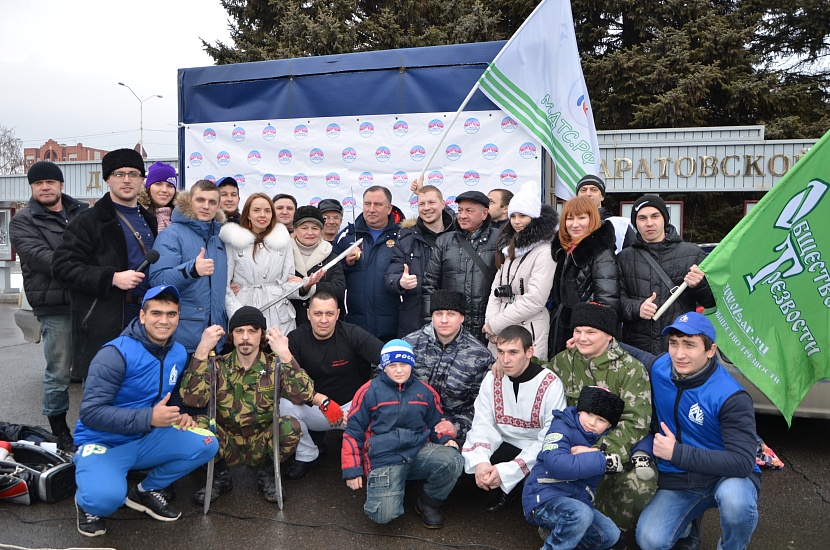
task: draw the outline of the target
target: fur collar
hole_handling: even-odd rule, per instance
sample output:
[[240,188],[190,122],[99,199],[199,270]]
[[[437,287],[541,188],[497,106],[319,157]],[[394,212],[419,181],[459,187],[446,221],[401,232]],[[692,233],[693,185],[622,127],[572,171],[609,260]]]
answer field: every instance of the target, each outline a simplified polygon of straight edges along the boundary
[[517,233],[508,220],[499,233],[496,244],[498,250],[504,251],[509,247],[511,240],[515,239],[515,256],[519,257],[525,254],[541,243],[550,242],[556,233],[557,225],[559,218],[557,211],[550,206],[545,204],[541,209],[540,216],[531,220],[530,224],[522,231]]
[[[220,231],[219,236],[222,241],[238,250],[242,250],[253,245],[255,241],[255,236],[253,232],[240,226],[239,224],[230,222],[223,225]],[[274,228],[262,241],[269,250],[279,250],[288,247],[291,239],[287,230],[283,224],[277,223]]]
[[[177,194],[173,202],[180,215],[188,219],[196,221],[197,219],[196,212],[192,205],[191,194],[188,190],[177,193]],[[213,220],[214,221],[222,224],[226,222],[226,217],[224,213],[220,208],[217,212]]]
[[[585,265],[592,259],[602,251],[608,249],[615,253],[616,247],[616,236],[613,224],[609,223],[602,223],[599,229],[589,235],[579,243],[572,253],[573,259],[576,265]],[[553,257],[556,261],[558,255],[564,253],[559,237],[558,231],[553,239],[551,251]]]

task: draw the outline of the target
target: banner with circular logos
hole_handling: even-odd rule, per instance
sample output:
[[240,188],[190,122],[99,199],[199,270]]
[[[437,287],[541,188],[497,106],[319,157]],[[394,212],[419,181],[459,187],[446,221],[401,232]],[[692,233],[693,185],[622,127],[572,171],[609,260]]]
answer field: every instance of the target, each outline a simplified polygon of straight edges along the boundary
[[503,110],[463,112],[451,129],[445,128],[455,113],[421,113],[300,119],[260,120],[191,124],[185,127],[185,180],[191,183],[201,179],[217,180],[230,175],[238,181],[243,204],[246,197],[260,191],[271,196],[281,193],[293,194],[299,205],[315,205],[325,198],[339,199],[347,214],[361,212],[363,190],[374,185],[382,185],[393,193],[393,201],[409,218],[417,214],[417,200],[411,196],[410,185],[421,173],[427,160],[445,132],[447,136],[425,174],[425,183],[439,187],[447,204],[455,209],[455,196],[472,188],[486,193],[495,188],[517,188],[526,181],[536,182],[542,191],[542,147]]

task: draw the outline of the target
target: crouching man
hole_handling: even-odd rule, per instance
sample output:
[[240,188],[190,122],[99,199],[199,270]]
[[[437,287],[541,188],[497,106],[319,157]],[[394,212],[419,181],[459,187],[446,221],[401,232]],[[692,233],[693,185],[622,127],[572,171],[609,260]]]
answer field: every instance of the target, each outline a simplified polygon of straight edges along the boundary
[[[218,442],[211,432],[197,428],[193,419],[167,403],[187,360],[185,348],[172,339],[179,322],[179,293],[174,286],[158,286],[146,291],[138,318],[130,322],[121,335],[103,346],[91,362],[85,385],[75,437],[77,528],[82,535],[91,537],[106,533],[105,517],[124,504],[162,521],[174,521],[182,514],[168,502],[161,490],[211,459],[218,451]],[[128,491],[127,471],[149,469],[147,477]]]
[[391,340],[381,351],[381,371],[375,379],[362,386],[354,396],[343,441],[341,460],[344,480],[349,488],[357,490],[363,487],[362,475],[367,474],[367,499],[363,510],[375,522],[385,524],[403,514],[403,501],[405,485],[408,480],[426,480],[416,504],[416,512],[421,516],[423,525],[428,528],[442,528],[444,519],[440,507],[451,491],[461,473],[463,464],[456,442],[450,435],[436,432],[434,428],[442,419],[440,398],[433,388],[415,378],[412,373],[415,359],[411,346],[403,340]]
[[[231,353],[216,358],[216,431],[220,448],[212,483],[211,502],[232,489],[232,481],[229,466],[243,465],[258,467],[257,486],[268,502],[277,502],[278,497],[274,470],[272,425],[274,409],[274,395],[275,373],[278,360],[280,369],[280,396],[298,405],[311,401],[314,396],[313,382],[292,357],[288,347],[288,340],[275,326],[266,331],[266,319],[258,308],[245,306],[238,309],[231,318],[228,325],[234,349]],[[190,407],[206,407],[209,401],[211,376],[208,361],[209,353],[224,335],[224,330],[218,324],[205,329],[201,340],[182,379],[181,392],[183,402]],[[289,416],[279,416],[279,451],[281,460],[295,452],[301,435],[301,428],[297,419]],[[205,487],[194,493],[194,501],[203,505],[205,498]],[[208,427],[210,419],[206,416],[198,416],[199,426]],[[265,354],[266,338],[275,354]]]

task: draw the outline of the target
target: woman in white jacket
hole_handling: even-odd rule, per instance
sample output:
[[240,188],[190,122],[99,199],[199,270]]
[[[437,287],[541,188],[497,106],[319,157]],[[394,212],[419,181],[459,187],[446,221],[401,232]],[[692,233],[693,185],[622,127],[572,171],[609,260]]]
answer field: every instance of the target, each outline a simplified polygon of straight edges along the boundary
[[[240,217],[240,223],[225,223],[220,232],[220,237],[226,246],[228,269],[228,288],[226,292],[226,304],[228,319],[242,306],[262,307],[284,293],[288,278],[294,275],[295,268],[290,236],[285,226],[276,222],[273,204],[267,194],[255,193],[247,199]],[[269,327],[278,327],[284,335],[295,328],[295,311],[288,298],[299,297],[296,293],[286,296],[263,312]],[[231,289],[232,284],[239,287],[237,292]]]
[[[541,204],[538,187],[531,183],[525,183],[509,202],[509,223],[505,224],[497,238],[496,263],[498,270],[493,282],[486,310],[484,332],[493,337],[510,325],[520,325],[527,329],[533,337],[534,355],[544,362],[548,360],[549,313],[546,307],[552,285],[556,265],[550,254],[550,243],[557,229],[558,214],[551,206]],[[492,342],[489,347],[495,356],[495,346]]]

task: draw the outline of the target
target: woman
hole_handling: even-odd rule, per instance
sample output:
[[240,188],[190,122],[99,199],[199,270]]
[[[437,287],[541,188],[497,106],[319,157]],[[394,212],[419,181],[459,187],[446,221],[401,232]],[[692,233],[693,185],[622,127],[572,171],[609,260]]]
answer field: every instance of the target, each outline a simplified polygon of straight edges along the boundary
[[548,351],[551,358],[565,349],[565,343],[573,335],[570,319],[573,305],[580,302],[594,302],[611,307],[619,315],[619,276],[615,254],[615,232],[612,224],[602,222],[596,204],[589,197],[579,196],[564,202],[559,230],[551,245],[552,258],[556,263],[552,293],[553,309]]
[[138,202],[156,216],[157,222],[157,229],[159,233],[171,223],[173,203],[177,193],[177,175],[174,166],[158,161],[148,168],[145,183],[145,189],[139,193]]
[[322,271],[322,267],[335,258],[331,243],[322,239],[322,230],[325,223],[321,212],[314,206],[301,206],[294,212],[293,223],[294,230],[291,242],[296,275],[289,278],[290,282],[301,282],[307,275],[310,279],[299,290],[299,299],[292,299],[291,302],[297,313],[296,321],[298,325],[308,322],[307,312],[309,302],[314,293],[319,290],[327,291],[337,298],[341,313],[341,320],[346,314],[343,306],[346,284],[342,264],[338,262],[326,271]]
[[[294,272],[294,263],[290,237],[284,225],[276,223],[273,204],[267,194],[255,193],[248,198],[241,214],[239,223],[226,223],[222,228],[219,236],[226,246],[228,281],[226,293],[226,308],[229,319],[237,309],[245,305],[261,308],[287,292],[286,284]],[[269,327],[278,327],[284,335],[295,328],[295,311],[286,295],[263,311]],[[238,293],[231,288],[232,283],[239,286]]]
[[554,273],[556,266],[550,252],[550,242],[556,232],[558,214],[551,206],[541,204],[538,186],[525,183],[509,204],[509,221],[499,233],[496,243],[496,265],[498,269],[494,280],[486,309],[484,331],[492,339],[489,347],[495,356],[494,337],[509,325],[521,325],[529,331],[533,338],[534,355],[542,361],[547,361],[550,318],[546,306],[553,282],[549,274]]

